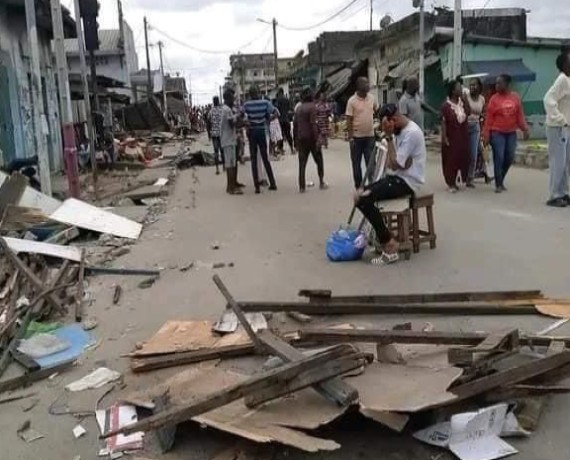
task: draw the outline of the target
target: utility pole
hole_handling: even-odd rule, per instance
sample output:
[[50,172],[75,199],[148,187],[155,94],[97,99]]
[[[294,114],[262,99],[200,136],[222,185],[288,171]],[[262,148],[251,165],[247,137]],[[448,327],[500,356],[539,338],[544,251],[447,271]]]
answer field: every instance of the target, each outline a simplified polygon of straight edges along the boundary
[[373,29],[373,1],[375,0],[370,0],[370,31],[374,30]]
[[163,101],[162,99],[163,106],[163,110],[165,117],[167,113],[167,102],[166,85],[164,69],[163,60],[163,54],[162,50],[164,45],[162,41],[159,41],[158,44],[160,60],[160,67],[162,83],[162,91]]
[[54,48],[56,60],[58,86],[59,88],[61,118],[63,135],[64,147],[65,169],[67,177],[70,196],[76,198],[80,198],[79,174],[75,136],[69,84],[69,78],[65,53],[64,42],[64,34],[61,5],[60,0],[51,0],[51,11],[54,40]]
[[147,71],[147,100],[151,100],[153,92],[152,91],[152,84],[150,64],[150,57],[148,37],[148,24],[146,16],[144,18],[144,25],[145,47],[146,51]]
[[47,120],[45,116],[44,110],[40,63],[35,4],[34,0],[25,0],[26,23],[28,32],[30,51],[31,64],[32,96],[32,106],[34,121],[34,133],[39,165],[39,169],[41,184],[41,189],[44,194],[51,196],[52,193],[48,150],[47,141]]
[[87,67],[85,53],[85,47],[82,23],[79,4],[79,0],[74,0],[74,9],[76,21],[76,29],[80,62],[80,67],[83,90],[83,95],[89,143],[90,156],[95,193],[97,197],[97,179],[98,179],[96,158],[95,149],[95,132],[91,110],[91,105],[90,96],[87,73]]
[[279,85],[278,74],[278,61],[277,40],[277,21],[274,17],[272,21],[273,32],[273,36],[274,58],[274,67],[275,81],[275,85],[276,89]]
[[419,24],[419,68],[419,95],[421,100],[423,100],[425,91],[425,0],[420,0],[420,3],[419,7],[420,11]]
[[452,77],[455,78],[462,74],[462,0],[455,0],[454,13],[454,30],[453,53],[453,58]]

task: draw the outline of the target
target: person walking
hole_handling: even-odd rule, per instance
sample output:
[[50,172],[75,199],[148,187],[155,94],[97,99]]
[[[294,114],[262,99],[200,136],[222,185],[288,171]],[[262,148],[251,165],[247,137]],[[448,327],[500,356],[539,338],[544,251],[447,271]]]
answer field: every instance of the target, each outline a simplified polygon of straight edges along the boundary
[[291,154],[294,154],[294,144],[291,131],[291,117],[292,107],[289,98],[285,96],[283,88],[278,88],[277,97],[275,105],[279,112],[279,121],[283,138],[279,146],[282,152],[284,152],[283,140],[287,142],[291,150]]
[[317,109],[313,99],[312,89],[306,87],[302,94],[302,101],[301,105],[295,113],[293,122],[294,126],[295,142],[298,151],[299,163],[299,175],[298,180],[300,193],[304,193],[306,189],[305,174],[307,162],[311,154],[317,166],[320,188],[322,190],[326,189],[327,185],[324,180],[324,162],[321,148],[319,144],[319,131]]
[[442,167],[444,178],[450,192],[454,193],[458,191],[458,177],[461,176],[461,182],[465,182],[468,175],[470,161],[469,144],[469,135],[467,119],[467,114],[462,96],[462,84],[458,81],[453,81],[448,86],[448,97],[442,108]]
[[419,81],[416,77],[412,77],[406,80],[403,90],[403,93],[399,100],[399,112],[418,125],[423,130],[423,116],[422,103],[419,94]]
[[483,133],[484,143],[491,146],[493,153],[495,188],[495,193],[501,193],[505,191],[504,180],[514,160],[517,144],[517,129],[522,130],[524,139],[528,140],[530,136],[521,100],[518,94],[510,89],[512,78],[506,74],[498,76],[496,83],[496,92],[489,101],[485,120]]
[[554,207],[565,207],[570,205],[568,178],[568,169],[570,165],[570,63],[570,54],[566,52],[559,55],[556,60],[556,65],[560,73],[553,84],[544,97],[544,105],[546,113],[546,132],[548,144],[550,177],[549,183],[550,195],[547,205]]
[[485,105],[485,99],[482,94],[483,88],[482,81],[478,78],[471,79],[469,91],[466,95],[466,99],[469,105],[468,125],[469,133],[469,143],[471,156],[467,181],[467,187],[474,188],[474,179],[476,174],[478,157],[480,152],[481,132],[481,122],[482,124]]
[[233,111],[234,101],[234,95],[233,91],[229,90],[223,94],[224,104],[221,111],[220,136],[220,144],[223,152],[224,164],[227,177],[227,182],[226,193],[233,195],[240,195],[244,194],[238,184],[237,175],[237,118]]
[[323,148],[328,148],[328,141],[330,134],[330,128],[331,106],[327,98],[326,92],[322,91],[319,95],[319,98],[315,105],[317,119],[318,133],[318,147],[322,149]]
[[274,114],[275,110],[270,101],[263,99],[260,95],[259,89],[255,86],[250,87],[250,99],[243,104],[242,111],[246,118],[251,159],[253,180],[256,194],[260,194],[260,183],[258,173],[258,155],[260,155],[268,177],[269,183],[269,190],[277,190],[275,179],[268,155],[267,134],[267,126],[270,117]]
[[362,173],[362,159],[367,166],[374,150],[375,142],[373,122],[374,114],[378,108],[377,104],[372,95],[369,94],[369,80],[365,77],[359,77],[356,82],[356,93],[349,98],[346,109],[347,135],[350,146],[354,185],[356,189],[360,188],[363,182]]
[[216,176],[220,174],[219,168],[220,160],[222,164],[224,163],[222,149],[220,142],[220,135],[221,117],[222,109],[220,105],[220,101],[218,96],[213,97],[213,106],[209,112],[208,117],[209,125],[210,129],[209,134],[211,138],[214,151],[214,156],[216,172]]

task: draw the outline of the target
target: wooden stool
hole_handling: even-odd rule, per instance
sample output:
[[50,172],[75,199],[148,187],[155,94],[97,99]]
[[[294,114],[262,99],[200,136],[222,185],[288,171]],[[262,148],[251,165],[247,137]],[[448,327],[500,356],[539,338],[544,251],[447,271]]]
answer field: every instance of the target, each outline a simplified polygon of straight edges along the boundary
[[[413,246],[414,253],[418,253],[420,250],[420,246],[422,243],[429,242],[431,250],[436,248],[436,237],[433,211],[434,201],[434,197],[433,193],[421,192],[410,199],[410,207],[412,216],[411,221],[412,230],[410,236]],[[427,230],[420,228],[420,209],[426,209]]]
[[387,226],[400,244],[400,252],[403,253],[406,260],[410,259],[412,252],[412,242],[409,237],[411,230],[411,224],[410,209],[409,205],[410,201],[407,197],[406,198],[398,199],[384,201],[377,203],[386,221]]

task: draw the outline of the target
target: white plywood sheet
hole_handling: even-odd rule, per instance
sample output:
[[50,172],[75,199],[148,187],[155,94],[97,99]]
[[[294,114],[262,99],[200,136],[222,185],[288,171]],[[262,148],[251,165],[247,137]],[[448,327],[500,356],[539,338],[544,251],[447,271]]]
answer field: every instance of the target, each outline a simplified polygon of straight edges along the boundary
[[[61,201],[44,194],[36,190],[29,186],[27,186],[18,204],[18,206],[36,208],[41,209],[47,216],[57,210],[62,205]],[[0,171],[0,186],[7,179],[8,175]]]
[[66,259],[77,262],[80,262],[81,258],[81,251],[78,247],[60,245],[33,241],[8,237],[4,237],[3,239],[11,250],[16,253],[30,253],[41,254],[47,256],[57,257],[62,259]]
[[50,219],[63,223],[105,234],[110,234],[119,237],[131,239],[138,239],[142,230],[141,224],[73,198],[69,198],[54,212],[50,215]]

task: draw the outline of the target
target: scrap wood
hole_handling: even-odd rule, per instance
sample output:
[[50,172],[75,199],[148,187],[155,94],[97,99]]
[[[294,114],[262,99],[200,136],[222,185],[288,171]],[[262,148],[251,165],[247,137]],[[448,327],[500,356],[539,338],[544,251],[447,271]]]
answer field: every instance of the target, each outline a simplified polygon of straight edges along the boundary
[[460,366],[472,366],[497,355],[504,355],[517,350],[519,346],[519,337],[518,330],[514,329],[506,333],[491,333],[480,343],[474,347],[462,348],[450,348],[448,351],[448,359],[450,364]]
[[119,302],[121,298],[122,294],[122,286],[120,285],[116,285],[114,291],[113,295],[113,299],[112,301],[114,305],[117,305]]
[[154,269],[140,269],[111,267],[87,266],[85,267],[86,273],[95,275],[99,274],[112,275],[119,275],[152,276],[156,277],[160,276],[160,270]]
[[83,317],[83,307],[84,293],[85,285],[84,287],[85,269],[85,248],[81,252],[81,259],[79,267],[78,280],[78,284],[75,302],[74,315],[76,322],[81,322]]
[[[63,261],[61,266],[52,281],[48,285],[49,289],[55,288],[61,284],[65,277],[69,268],[71,261],[67,259]],[[37,308],[38,311],[42,311],[45,300],[43,297],[39,302]],[[60,289],[65,289],[62,285]]]
[[[477,332],[450,332],[436,331],[430,332],[416,331],[363,329],[307,328],[299,331],[301,341],[321,343],[339,343],[344,342],[389,344],[389,343],[412,344],[451,345],[466,345],[477,346],[488,337],[489,333]],[[520,346],[549,346],[553,340],[562,341],[570,347],[570,337],[555,338],[543,336],[520,336],[519,340]]]
[[34,208],[21,207],[21,206],[8,205],[1,216],[0,229],[3,231],[18,231],[27,230],[28,228],[44,224],[50,221],[49,217],[44,214],[41,210]]
[[320,366],[334,358],[353,353],[353,347],[345,345],[339,345],[320,353],[309,357],[305,357],[301,360],[286,364],[278,368],[256,374],[244,381],[195,399],[179,407],[175,407],[164,412],[156,414],[136,423],[111,432],[106,433],[101,437],[106,438],[119,434],[126,434],[157,429],[163,426],[179,424],[196,416],[232,402],[264,389],[279,381],[293,379],[305,370]]
[[79,248],[71,246],[64,246],[56,244],[52,244],[43,242],[33,241],[17,238],[3,237],[4,240],[9,248],[16,254],[25,253],[39,254],[47,256],[70,260],[78,263],[81,259],[81,251]]
[[[239,321],[254,345],[256,350],[260,352],[267,350],[271,353],[275,354],[285,361],[290,362],[300,361],[305,358],[304,354],[296,349],[267,330],[262,331],[256,334],[238,304],[231,295],[226,287],[218,275],[214,275],[213,280],[238,318]],[[346,406],[355,401],[358,397],[356,390],[349,385],[338,378],[334,378],[315,385],[314,389],[327,398],[341,406]]]
[[0,216],[3,215],[6,208],[11,205],[15,205],[19,203],[25,191],[28,184],[28,179],[22,174],[15,172],[1,183],[0,188]]
[[309,301],[323,301],[343,303],[427,303],[450,302],[468,302],[485,301],[514,300],[540,299],[544,296],[540,290],[516,291],[491,291],[469,292],[458,292],[415,294],[375,295],[351,296],[332,296],[332,291],[328,290],[313,290],[305,289],[299,291],[299,296],[309,298]]
[[288,312],[293,311],[311,315],[361,315],[384,314],[426,314],[459,315],[532,315],[539,314],[534,304],[526,300],[521,300],[519,305],[507,306],[485,302],[475,303],[425,303],[395,304],[381,303],[377,304],[371,303],[340,303],[323,301],[317,302],[272,302],[256,301],[238,302],[239,307],[246,312]]
[[79,229],[77,227],[71,226],[59,232],[55,233],[43,241],[46,243],[57,244],[63,245],[67,244],[78,237],[79,237],[80,233]]

